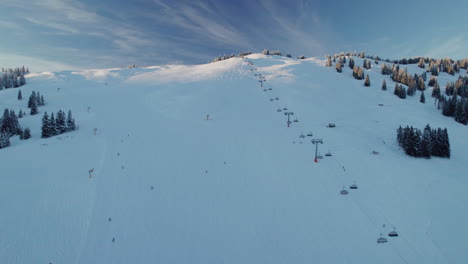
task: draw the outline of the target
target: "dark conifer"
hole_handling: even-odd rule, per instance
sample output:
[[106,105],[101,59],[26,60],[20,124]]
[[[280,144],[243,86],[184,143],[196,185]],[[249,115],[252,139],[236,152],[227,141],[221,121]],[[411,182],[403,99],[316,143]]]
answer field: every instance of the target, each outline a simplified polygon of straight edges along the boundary
[[368,87],[371,85],[368,73],[365,78],[365,81],[364,85]]
[[76,129],[75,121],[73,117],[72,118],[72,113],[70,109],[68,112],[67,119],[66,123],[67,131],[72,131]]
[[37,102],[36,100],[32,100],[31,103],[31,108],[30,115],[34,115],[38,114],[38,109]]
[[29,128],[26,128],[23,133],[23,140],[27,140],[27,139],[31,138],[31,133]]
[[424,91],[421,91],[420,100],[421,103],[425,103],[425,98]]
[[17,99],[20,100],[22,100],[23,99],[22,94],[20,89],[18,92],[18,94]]
[[50,126],[50,122],[49,117],[46,111],[42,119],[42,125],[41,129],[42,133],[41,132],[42,138],[47,138],[51,136]]

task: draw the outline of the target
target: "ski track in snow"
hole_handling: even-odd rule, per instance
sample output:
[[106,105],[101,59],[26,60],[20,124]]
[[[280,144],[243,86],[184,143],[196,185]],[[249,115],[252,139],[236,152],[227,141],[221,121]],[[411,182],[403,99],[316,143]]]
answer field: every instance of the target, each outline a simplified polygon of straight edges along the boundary
[[[392,82],[380,73],[378,64],[369,70],[372,86],[366,87],[352,78],[350,68],[345,66],[342,74],[325,67],[323,57],[300,60],[254,54],[242,59],[237,58],[204,65],[176,65],[123,69],[100,69],[71,72],[30,74],[27,85],[21,88],[25,98],[34,90],[40,91],[48,102],[40,111],[72,110],[80,127],[78,131],[47,139],[40,139],[40,117],[27,116],[19,122],[31,128],[34,137],[24,143],[12,138],[12,147],[0,150],[0,160],[5,161],[5,172],[0,178],[0,208],[5,214],[0,221],[0,263],[306,263],[465,263],[468,259],[464,243],[468,233],[466,185],[468,181],[459,175],[466,163],[466,128],[439,114],[431,103],[420,105],[415,96],[402,101],[392,94]],[[422,128],[429,121],[432,127],[449,127],[453,158],[424,160],[406,157],[394,142],[394,132],[399,124]],[[313,132],[313,138],[323,138],[324,144],[319,146],[320,154],[330,150],[334,155],[313,163],[314,148],[309,137],[300,140],[299,134]],[[0,103],[17,111],[25,104],[16,100],[16,89],[1,91]],[[375,243],[380,233],[387,234],[394,226],[400,235],[382,246]],[[300,120],[286,129],[286,117],[276,109],[286,107]],[[383,79],[387,80],[388,91],[379,90]],[[265,77],[264,88],[260,87],[258,73]],[[89,178],[86,171],[94,167],[94,178]],[[347,187],[355,181],[359,185],[356,191]],[[420,72],[419,68],[408,65],[409,72]],[[337,128],[325,128],[329,122],[337,123]],[[338,194],[344,185],[349,195]],[[356,58],[356,65],[361,65],[363,60]],[[451,80],[442,74],[441,80]],[[380,155],[370,154],[375,149]]]

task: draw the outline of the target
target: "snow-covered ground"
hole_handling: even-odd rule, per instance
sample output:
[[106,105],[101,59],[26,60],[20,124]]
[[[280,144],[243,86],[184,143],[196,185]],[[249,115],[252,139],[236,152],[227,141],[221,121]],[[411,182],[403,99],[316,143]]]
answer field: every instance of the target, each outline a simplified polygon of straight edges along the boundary
[[[419,103],[419,95],[402,100],[393,95],[394,83],[386,76],[380,75],[380,63],[367,72],[373,86],[367,87],[352,78],[350,68],[345,66],[342,74],[324,66],[323,58],[300,60],[255,54],[246,59],[231,59],[205,65],[96,70],[36,74],[28,76],[28,85],[21,87],[24,99],[34,90],[44,95],[47,105],[39,108],[40,114],[19,119],[22,126],[31,128],[32,138],[24,142],[12,137],[12,146],[0,150],[0,263],[340,263],[468,263],[468,179],[465,172],[468,162],[467,127],[441,115],[434,106],[430,91],[426,91],[426,104]],[[400,124],[422,128],[428,123],[433,127],[448,127],[452,152],[452,159],[418,159],[406,156],[396,143],[396,129]],[[40,124],[43,111],[56,112],[60,109],[73,112],[80,130],[47,139],[40,139]],[[26,110],[27,100],[16,101],[17,89],[0,90],[0,105],[5,108]],[[285,115],[277,109],[287,107],[300,121],[287,128]],[[314,164],[315,146],[310,143],[311,138],[324,139],[318,150],[325,158]],[[441,86],[456,78],[443,73],[439,80]],[[265,92],[254,74],[266,76]],[[400,236],[392,239],[386,235],[395,227]],[[380,233],[389,240],[387,244],[377,244]],[[408,72],[421,73],[415,65],[409,65]],[[382,78],[387,80],[387,91],[381,91]],[[313,132],[313,137],[299,138],[299,134]],[[355,182],[359,188],[353,191],[347,187]],[[339,195],[344,185],[350,195]],[[330,122],[337,124],[335,128],[325,127]],[[93,177],[89,179],[89,169],[94,169]],[[362,60],[356,58],[356,65],[362,66]]]

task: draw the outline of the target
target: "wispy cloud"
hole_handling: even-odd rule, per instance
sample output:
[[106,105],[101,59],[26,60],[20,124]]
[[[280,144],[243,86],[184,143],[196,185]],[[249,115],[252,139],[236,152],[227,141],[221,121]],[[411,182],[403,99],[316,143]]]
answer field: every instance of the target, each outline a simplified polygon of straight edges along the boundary
[[73,27],[67,26],[67,25],[39,19],[30,17],[26,17],[25,19],[30,22],[41,26],[50,28],[61,31],[71,33],[79,33],[79,30]]
[[151,17],[156,20],[187,29],[193,33],[191,34],[196,34],[203,38],[229,45],[229,46],[246,47],[250,45],[248,37],[238,30],[222,17],[205,4],[201,2],[190,2],[186,3],[180,2],[168,2],[161,0],[153,0],[155,4],[157,4],[161,10],[161,12]]
[[[14,67],[27,66],[32,72],[51,71],[56,71],[77,69],[81,69],[81,67],[64,63],[59,62],[36,57],[13,54],[0,53],[0,57],[2,58],[2,64],[8,67]],[[19,61],[22,64],[18,64]]]

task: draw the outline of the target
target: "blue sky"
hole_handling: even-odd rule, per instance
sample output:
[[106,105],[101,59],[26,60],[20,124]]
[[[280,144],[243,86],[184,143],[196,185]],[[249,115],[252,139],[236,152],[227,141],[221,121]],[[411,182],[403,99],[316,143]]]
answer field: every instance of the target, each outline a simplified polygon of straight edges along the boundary
[[436,1],[432,0],[419,1],[397,0],[388,1],[348,0],[309,1],[305,0],[206,0],[202,1],[134,0],[121,1],[103,0],[0,0],[0,67],[27,65],[34,71],[113,67],[135,64],[140,65],[155,65],[171,63],[197,64],[206,62],[219,55],[235,53],[248,50],[256,52],[266,48],[296,55],[316,56],[344,51],[362,51],[387,58],[398,58],[404,56],[424,56],[461,58],[468,57],[468,31],[465,24],[468,1],[464,0]]

